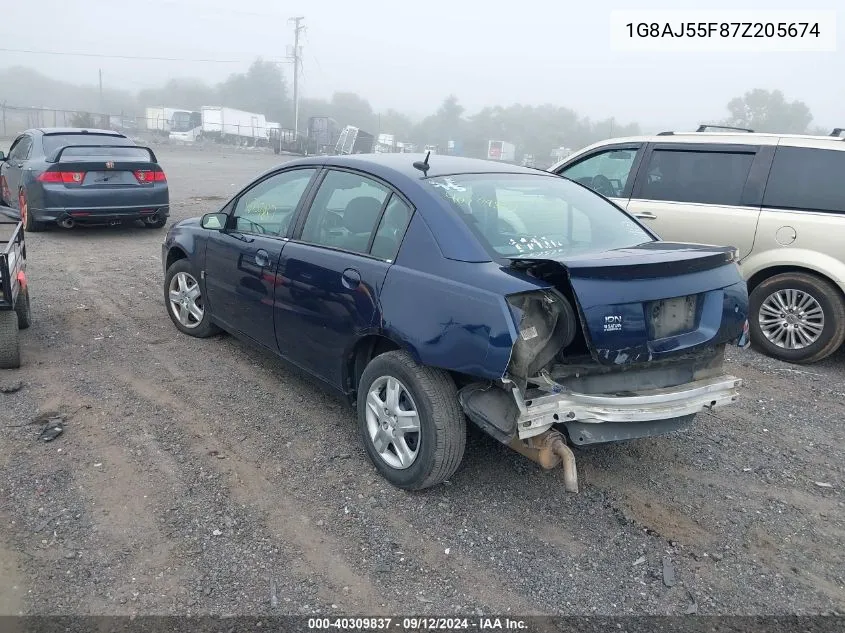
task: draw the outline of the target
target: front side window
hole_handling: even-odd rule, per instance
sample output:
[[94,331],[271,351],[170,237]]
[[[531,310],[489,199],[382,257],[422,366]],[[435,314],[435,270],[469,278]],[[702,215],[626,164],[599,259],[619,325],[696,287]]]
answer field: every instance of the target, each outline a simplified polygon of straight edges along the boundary
[[637,148],[628,148],[624,149],[612,149],[595,154],[562,170],[559,174],[586,186],[595,191],[607,197],[620,197],[626,186],[637,154]]
[[341,249],[358,253],[366,253],[383,205],[390,192],[386,187],[371,179],[355,173],[333,170],[328,172],[319,189],[310,208],[301,236],[302,241]]
[[237,201],[234,212],[233,225],[234,230],[244,233],[265,234],[275,236],[286,234],[302,197],[316,169],[296,169],[274,175],[262,181],[242,195]]
[[688,151],[672,150],[655,150],[651,155],[645,168],[645,178],[637,198],[648,200],[681,202],[735,206],[741,205],[742,195],[755,155],[751,152]]
[[776,152],[764,196],[763,205],[767,207],[841,212],[845,212],[845,185],[842,180],[845,173],[845,151],[791,147],[779,147]]
[[568,180],[550,175],[489,173],[485,174],[464,174],[431,178],[427,180],[433,191],[445,199],[459,216],[480,235],[488,248],[505,257],[531,257],[547,251],[553,251],[562,255],[572,255],[630,247],[655,240],[643,228],[617,207],[594,193]]

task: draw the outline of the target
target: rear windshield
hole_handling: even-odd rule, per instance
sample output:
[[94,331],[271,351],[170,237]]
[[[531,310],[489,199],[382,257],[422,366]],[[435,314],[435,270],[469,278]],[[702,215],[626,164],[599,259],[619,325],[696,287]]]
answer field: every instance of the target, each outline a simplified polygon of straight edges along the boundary
[[560,177],[540,174],[464,174],[428,179],[430,186],[451,205],[464,221],[497,253],[506,257],[535,257],[548,250],[563,255],[588,253],[629,247],[654,240],[643,228],[618,208],[587,188]]
[[85,134],[77,133],[72,133],[68,134],[53,134],[43,136],[43,147],[45,156],[49,156],[59,149],[66,146],[83,145],[97,145],[132,146],[136,145],[131,140],[125,137],[114,135],[89,133]]

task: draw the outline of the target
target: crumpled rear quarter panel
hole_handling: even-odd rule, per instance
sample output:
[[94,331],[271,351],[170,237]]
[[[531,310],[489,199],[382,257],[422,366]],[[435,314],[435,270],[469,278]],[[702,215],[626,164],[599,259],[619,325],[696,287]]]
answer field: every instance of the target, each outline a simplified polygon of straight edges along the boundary
[[505,374],[516,334],[513,318],[505,300],[505,295],[549,286],[538,280],[531,280],[491,262],[472,263],[450,260],[443,257],[425,221],[420,214],[414,214],[396,262],[388,271],[380,296],[384,331],[391,339],[403,342],[419,363],[489,379],[499,379]]

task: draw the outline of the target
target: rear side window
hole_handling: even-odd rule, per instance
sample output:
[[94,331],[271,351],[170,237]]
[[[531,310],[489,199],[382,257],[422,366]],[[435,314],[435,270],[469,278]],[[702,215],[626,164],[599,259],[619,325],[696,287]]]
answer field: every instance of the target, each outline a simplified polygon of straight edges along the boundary
[[331,170],[321,184],[308,213],[302,232],[301,238],[304,242],[341,249],[362,254],[366,253],[385,201],[391,192],[385,187],[369,178],[353,173]]
[[769,207],[845,212],[845,151],[789,147],[779,147],[776,151],[763,200],[763,205]]
[[644,179],[638,197],[642,199],[737,206],[741,204],[742,195],[754,158],[754,153],[668,150],[654,150],[651,155],[646,166]]
[[9,158],[15,160],[26,160],[29,156],[32,143],[31,137],[27,136],[23,136],[14,146],[9,155]]
[[394,260],[398,252],[403,237],[411,217],[412,211],[403,201],[394,194],[391,198],[385,210],[373,241],[371,252],[373,256],[390,261]]
[[99,145],[132,146],[136,145],[131,140],[123,136],[115,135],[88,133],[86,134],[76,133],[69,134],[51,134],[43,136],[43,147],[45,156],[49,156],[59,149],[66,146],[83,145]]

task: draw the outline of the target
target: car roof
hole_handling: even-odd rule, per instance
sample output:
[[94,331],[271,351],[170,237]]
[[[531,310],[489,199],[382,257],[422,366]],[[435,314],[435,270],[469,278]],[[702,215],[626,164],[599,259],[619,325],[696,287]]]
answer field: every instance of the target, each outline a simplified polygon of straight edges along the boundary
[[428,160],[429,168],[426,174],[413,166],[413,162],[424,161],[427,154],[421,153],[374,153],[323,157],[323,165],[356,168],[364,170],[376,170],[384,172],[392,172],[406,177],[419,179],[456,174],[507,173],[546,175],[548,173],[535,169],[496,161],[435,154],[430,155]]
[[91,128],[74,128],[52,127],[46,127],[44,128],[36,128],[37,131],[45,135],[70,134],[88,134],[108,135],[120,137],[124,137],[124,135],[118,132],[111,130]]
[[751,145],[784,146],[800,148],[827,149],[845,151],[845,137],[828,135],[786,134],[747,132],[664,132],[659,134],[609,138],[584,147],[555,162],[547,171],[552,172],[594,150],[612,146],[638,143],[681,144],[701,144],[705,143],[739,145]]
[[787,144],[797,146],[804,144],[814,147],[818,147],[820,143],[833,147],[845,149],[845,137],[840,137],[825,135],[791,134],[728,132],[666,132],[658,134],[624,137],[607,139],[592,146],[598,146],[614,143],[650,142],[655,143],[715,143],[738,144],[770,145]]

